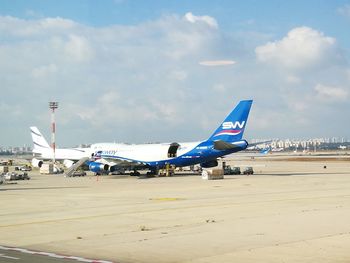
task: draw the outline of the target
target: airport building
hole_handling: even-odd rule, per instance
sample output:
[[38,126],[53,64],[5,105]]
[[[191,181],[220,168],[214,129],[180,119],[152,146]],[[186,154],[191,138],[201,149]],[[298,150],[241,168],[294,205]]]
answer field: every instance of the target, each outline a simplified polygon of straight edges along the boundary
[[32,148],[28,146],[24,145],[25,146],[18,147],[14,146],[6,147],[0,146],[0,155],[10,155],[27,154],[31,154],[32,152]]
[[257,145],[259,149],[268,148],[266,147],[271,147],[271,150],[290,151],[309,151],[330,150],[334,150],[339,149],[344,150],[350,148],[350,143],[347,138],[331,137],[333,138],[324,138],[302,139],[252,139],[250,143],[269,142]]

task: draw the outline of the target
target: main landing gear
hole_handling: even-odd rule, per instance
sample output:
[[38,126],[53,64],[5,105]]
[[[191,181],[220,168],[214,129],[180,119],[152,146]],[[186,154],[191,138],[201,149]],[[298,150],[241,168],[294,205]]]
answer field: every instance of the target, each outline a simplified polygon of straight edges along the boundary
[[132,176],[140,176],[140,172],[136,171],[138,170],[132,170],[134,171],[129,174]]

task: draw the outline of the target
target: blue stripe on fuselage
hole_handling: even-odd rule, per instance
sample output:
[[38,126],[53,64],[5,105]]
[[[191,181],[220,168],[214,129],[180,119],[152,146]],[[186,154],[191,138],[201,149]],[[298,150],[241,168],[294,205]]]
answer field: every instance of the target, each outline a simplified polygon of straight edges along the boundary
[[236,147],[232,149],[226,150],[218,150],[214,149],[214,141],[205,141],[197,145],[195,148],[188,152],[172,159],[165,160],[153,162],[148,162],[149,165],[156,167],[156,166],[161,167],[165,166],[167,164],[174,165],[178,167],[184,166],[188,166],[197,164],[205,162],[230,154],[246,149],[248,143],[244,140],[235,143]]
[[204,141],[199,144],[190,151],[184,154],[174,158],[170,159],[161,160],[155,161],[150,161],[137,160],[126,158],[120,156],[108,155],[101,155],[101,158],[112,159],[117,159],[135,163],[140,165],[141,164],[145,164],[145,166],[151,167],[164,168],[167,164],[174,165],[177,167],[189,166],[205,162],[230,154],[246,149],[248,144],[245,140],[241,140],[234,143],[237,147],[232,149],[224,150],[218,150],[214,149],[214,141]]

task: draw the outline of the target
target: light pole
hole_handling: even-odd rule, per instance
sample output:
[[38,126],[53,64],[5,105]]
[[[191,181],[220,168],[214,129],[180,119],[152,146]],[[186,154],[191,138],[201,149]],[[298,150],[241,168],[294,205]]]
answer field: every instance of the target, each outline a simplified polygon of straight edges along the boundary
[[51,140],[53,152],[53,163],[55,163],[55,150],[56,146],[55,141],[55,129],[56,131],[55,124],[55,109],[59,108],[58,107],[58,102],[49,102],[49,107],[51,110],[51,132],[52,130]]

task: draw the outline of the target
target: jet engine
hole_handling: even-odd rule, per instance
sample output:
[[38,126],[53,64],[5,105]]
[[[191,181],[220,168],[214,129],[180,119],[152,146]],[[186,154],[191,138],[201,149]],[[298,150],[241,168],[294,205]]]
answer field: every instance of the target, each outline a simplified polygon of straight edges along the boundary
[[90,162],[89,165],[89,170],[96,173],[101,173],[108,172],[109,169],[109,165],[97,162]]
[[35,158],[33,158],[31,162],[32,166],[38,168],[40,168],[42,166],[43,162],[42,160],[39,160]]
[[202,168],[209,168],[213,167],[218,166],[218,161],[216,160],[211,160],[209,161],[208,161],[204,163],[202,163],[200,164]]

